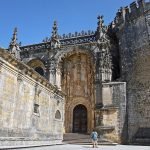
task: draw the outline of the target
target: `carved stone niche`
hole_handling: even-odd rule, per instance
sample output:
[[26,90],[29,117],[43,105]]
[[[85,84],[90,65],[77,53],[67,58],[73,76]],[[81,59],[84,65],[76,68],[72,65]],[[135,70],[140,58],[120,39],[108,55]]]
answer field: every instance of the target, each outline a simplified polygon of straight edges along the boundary
[[39,102],[39,96],[42,91],[41,90],[38,86],[39,85],[35,85],[35,93],[34,100],[35,104],[37,104],[38,106]]
[[23,80],[21,76],[22,75],[18,75],[17,80],[19,84],[23,82]]

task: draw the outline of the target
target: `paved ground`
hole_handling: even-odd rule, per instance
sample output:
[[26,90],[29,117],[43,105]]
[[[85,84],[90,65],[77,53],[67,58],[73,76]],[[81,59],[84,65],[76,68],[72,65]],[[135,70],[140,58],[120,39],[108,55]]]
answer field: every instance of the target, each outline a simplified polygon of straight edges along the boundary
[[98,150],[150,150],[150,146],[133,146],[129,145],[131,146],[123,145],[107,146],[98,146],[98,148],[92,148],[92,146],[90,145],[77,145],[67,144],[65,145],[61,145],[51,146],[41,147],[27,148],[15,149],[18,150],[95,150],[93,149]]

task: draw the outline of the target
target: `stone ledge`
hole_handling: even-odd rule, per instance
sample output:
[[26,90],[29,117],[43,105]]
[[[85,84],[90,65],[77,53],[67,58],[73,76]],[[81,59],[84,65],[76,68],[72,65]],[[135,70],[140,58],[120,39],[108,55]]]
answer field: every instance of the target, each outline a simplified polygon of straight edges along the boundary
[[41,138],[43,139],[39,138],[35,138],[25,137],[0,137],[0,142],[3,141],[42,141],[40,140],[44,141],[55,140],[63,140],[61,138],[59,139],[53,138],[55,137],[49,138]]
[[115,126],[107,126],[103,125],[105,126],[97,126],[96,129],[103,130],[103,131],[114,130],[115,128]]
[[107,105],[102,108],[101,109],[102,111],[109,110],[116,110],[120,108],[113,105]]
[[28,148],[40,147],[47,146],[60,145],[65,145],[62,143],[58,144],[52,143],[53,144],[49,144],[35,145],[22,145],[8,146],[0,146],[0,150],[4,150],[13,149]]
[[48,140],[9,140],[1,141],[0,139],[0,149],[4,149],[5,148],[10,149],[18,147],[18,148],[25,147],[31,147],[42,146],[51,145],[62,144],[62,140],[50,140],[46,139]]

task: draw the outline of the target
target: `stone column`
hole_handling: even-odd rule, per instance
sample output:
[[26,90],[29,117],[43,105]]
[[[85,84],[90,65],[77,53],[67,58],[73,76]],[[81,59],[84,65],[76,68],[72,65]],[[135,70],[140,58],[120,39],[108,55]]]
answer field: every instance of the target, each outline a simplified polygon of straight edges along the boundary
[[48,81],[50,78],[50,72],[48,71],[50,71],[49,67],[50,69],[50,64],[47,62],[46,61],[45,68],[45,77]]
[[95,96],[96,100],[96,108],[101,108],[102,106],[102,83],[101,78],[102,80],[101,70],[100,57],[101,59],[100,54],[100,52],[97,52],[96,55],[96,63],[95,68],[96,66],[95,71],[95,94],[96,98]]
[[57,68],[56,71],[56,85],[57,85],[60,90],[61,88],[61,72],[59,68]]
[[56,84],[56,73],[55,62],[56,61],[52,60],[50,62],[49,75],[50,73],[49,78],[49,82],[54,85]]

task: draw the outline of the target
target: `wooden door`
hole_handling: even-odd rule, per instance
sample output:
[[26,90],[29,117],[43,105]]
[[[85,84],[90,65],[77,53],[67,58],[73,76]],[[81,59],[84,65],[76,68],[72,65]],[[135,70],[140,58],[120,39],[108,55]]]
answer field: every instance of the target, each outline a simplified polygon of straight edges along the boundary
[[74,108],[73,113],[73,132],[76,133],[86,133],[87,131],[87,110],[85,106],[83,105],[78,105]]

